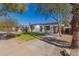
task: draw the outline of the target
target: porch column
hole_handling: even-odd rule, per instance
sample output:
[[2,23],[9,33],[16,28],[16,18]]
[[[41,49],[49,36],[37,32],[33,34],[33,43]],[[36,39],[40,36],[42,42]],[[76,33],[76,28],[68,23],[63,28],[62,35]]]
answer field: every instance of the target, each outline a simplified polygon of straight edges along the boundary
[[55,32],[54,31],[52,24],[50,27],[51,33]]
[[42,32],[45,32],[44,26],[42,26]]

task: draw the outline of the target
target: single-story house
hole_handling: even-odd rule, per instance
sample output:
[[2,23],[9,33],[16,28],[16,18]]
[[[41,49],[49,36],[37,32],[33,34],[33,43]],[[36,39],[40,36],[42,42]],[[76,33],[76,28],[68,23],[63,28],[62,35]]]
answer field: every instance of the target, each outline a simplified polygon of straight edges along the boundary
[[[28,32],[40,32],[53,33],[58,33],[58,24],[56,23],[40,23],[38,24],[30,24],[28,27]],[[61,29],[65,30],[64,29],[64,24],[61,24]]]

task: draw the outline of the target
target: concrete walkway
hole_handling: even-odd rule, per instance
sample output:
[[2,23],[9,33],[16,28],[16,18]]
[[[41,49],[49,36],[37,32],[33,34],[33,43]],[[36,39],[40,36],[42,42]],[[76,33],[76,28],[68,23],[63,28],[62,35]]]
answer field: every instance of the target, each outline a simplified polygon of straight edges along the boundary
[[36,39],[29,41],[21,43],[20,44],[16,42],[16,39],[11,39],[9,40],[0,40],[0,55],[5,56],[60,56],[61,54],[60,55],[61,48],[58,47],[47,43],[38,39]]

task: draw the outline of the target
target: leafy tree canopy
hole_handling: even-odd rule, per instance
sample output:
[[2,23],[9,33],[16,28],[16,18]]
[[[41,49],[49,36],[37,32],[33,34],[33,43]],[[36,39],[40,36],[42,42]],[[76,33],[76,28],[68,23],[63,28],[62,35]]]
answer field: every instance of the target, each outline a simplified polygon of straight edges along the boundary
[[[46,19],[51,17],[52,18],[55,20],[57,20],[55,21],[60,23],[61,22],[62,24],[62,21],[68,19],[66,20],[70,20],[69,19],[71,15],[71,12],[70,14],[72,7],[69,5],[71,4],[65,3],[39,3],[41,4],[37,4],[37,6],[36,10],[39,14],[40,13],[45,16]],[[68,24],[66,22],[66,21],[64,23]],[[67,21],[67,22],[68,22],[68,21]]]
[[21,13],[27,10],[27,4],[21,3],[3,3],[1,4],[0,5],[0,16],[8,14],[6,13],[9,12],[14,12],[17,13],[15,12]]
[[3,27],[15,27],[19,26],[19,24],[17,20],[12,18],[8,18],[6,17],[2,19],[0,19],[0,26]]
[[56,4],[52,3],[39,3],[41,4],[37,4],[37,9],[36,7],[37,12],[43,13],[44,15],[48,15],[53,14],[51,13],[57,11],[60,12],[64,12],[67,8],[69,5],[70,4],[60,3],[54,3]]

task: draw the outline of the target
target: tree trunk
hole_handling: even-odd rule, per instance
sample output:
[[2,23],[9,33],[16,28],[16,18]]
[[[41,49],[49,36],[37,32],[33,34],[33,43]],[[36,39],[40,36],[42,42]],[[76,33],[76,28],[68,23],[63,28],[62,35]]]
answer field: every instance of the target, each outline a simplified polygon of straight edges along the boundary
[[79,56],[79,5],[77,4],[71,4],[73,7],[72,14],[73,12],[73,18],[71,22],[71,25],[73,34],[71,47],[75,49],[73,49],[71,51],[71,55],[77,56],[78,54]]
[[72,49],[71,48],[70,55],[75,56],[79,56],[79,31],[77,31],[73,32],[73,34],[72,45],[70,46],[74,49]]
[[73,35],[71,47],[74,48],[79,48],[79,31],[75,31],[74,33],[73,31]]
[[62,35],[61,30],[61,25],[58,21],[58,29],[59,37],[63,36]]
[[73,8],[72,13],[73,11],[73,18],[71,22],[71,25],[73,33],[72,43],[71,47],[78,48],[79,48],[79,43],[78,45],[79,39],[79,5],[77,4],[72,4]]

